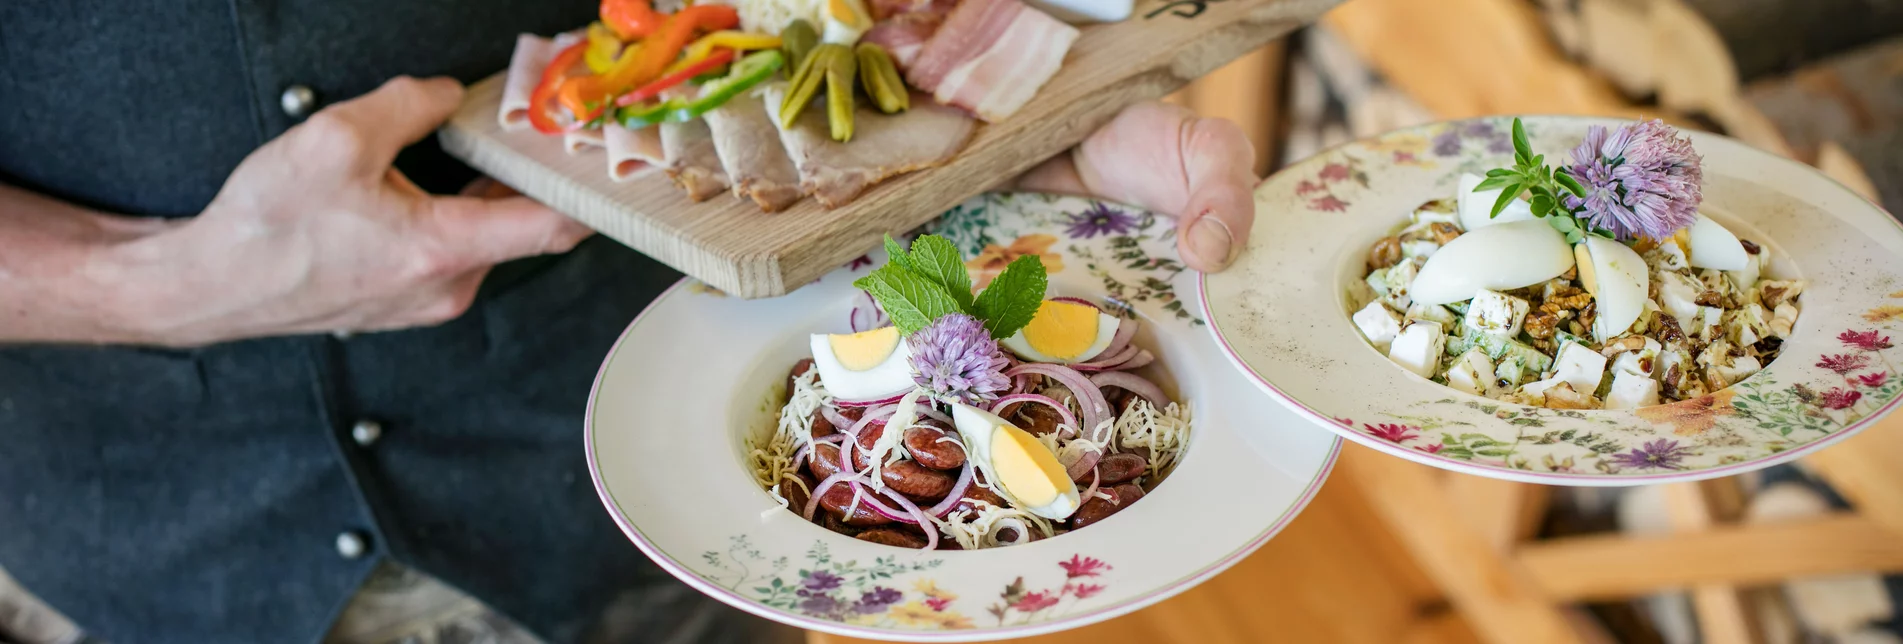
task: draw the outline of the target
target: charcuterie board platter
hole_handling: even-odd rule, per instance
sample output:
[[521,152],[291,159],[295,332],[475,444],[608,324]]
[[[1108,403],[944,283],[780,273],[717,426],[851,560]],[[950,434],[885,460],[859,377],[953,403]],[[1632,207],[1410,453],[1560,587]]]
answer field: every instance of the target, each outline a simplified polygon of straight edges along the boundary
[[598,148],[571,154],[561,140],[530,129],[505,130],[496,118],[507,84],[506,71],[472,86],[462,106],[438,134],[445,149],[475,168],[625,244],[733,296],[749,299],[786,294],[876,247],[882,235],[913,229],[969,198],[996,187],[1076,143],[1129,104],[1164,95],[1310,21],[1335,4],[1336,0],[1141,0],[1126,21],[1083,26],[1056,73],[1010,117],[979,124],[959,152],[941,165],[887,179],[835,208],[826,208],[814,198],[804,198],[775,213],[764,212],[754,202],[719,193],[696,202],[661,172],[649,172],[617,182],[609,176],[606,152]]

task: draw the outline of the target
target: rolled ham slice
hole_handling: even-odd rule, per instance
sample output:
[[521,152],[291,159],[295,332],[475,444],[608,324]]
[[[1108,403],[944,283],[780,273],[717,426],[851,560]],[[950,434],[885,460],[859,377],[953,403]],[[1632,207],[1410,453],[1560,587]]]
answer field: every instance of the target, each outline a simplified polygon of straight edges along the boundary
[[[696,203],[728,189],[730,182],[725,173],[709,127],[702,118],[680,123],[667,122],[659,125],[660,137],[665,160],[663,169],[676,185],[686,190],[690,199]],[[679,88],[664,92],[664,97],[691,98],[697,94],[697,89]]]
[[704,118],[712,136],[712,140],[725,173],[733,184],[733,192],[738,197],[753,200],[764,212],[779,212],[802,197],[799,172],[783,146],[780,136],[766,105],[756,92],[734,98],[724,105],[705,114]]
[[1061,66],[1065,55],[1080,33],[1077,29],[1016,0],[963,0],[948,16],[925,44],[906,72],[912,86],[929,91],[936,101],[965,108],[985,121],[994,122],[1007,117],[1027,103]]
[[605,143],[603,132],[598,129],[575,129],[564,132],[564,149],[571,155],[579,154],[587,150],[604,147]]
[[656,171],[665,160],[658,129],[652,127],[631,131],[612,121],[604,126],[603,133],[610,177],[613,181],[623,182]]
[[553,40],[530,34],[519,34],[508,70],[498,113],[499,125],[506,131],[515,131],[530,127],[528,116],[531,98],[544,70],[559,51],[579,41],[580,36],[572,32],[557,35]]
[[[854,137],[848,144],[832,141],[825,108],[810,105],[790,129],[780,129],[780,139],[801,175],[801,191],[811,194],[829,209],[849,203],[865,190],[889,177],[939,165],[956,155],[975,130],[975,121],[958,109],[934,103],[915,91],[908,111],[888,115],[863,106],[854,112]],[[766,106],[779,106],[785,91],[785,83],[774,83],[763,92]]]

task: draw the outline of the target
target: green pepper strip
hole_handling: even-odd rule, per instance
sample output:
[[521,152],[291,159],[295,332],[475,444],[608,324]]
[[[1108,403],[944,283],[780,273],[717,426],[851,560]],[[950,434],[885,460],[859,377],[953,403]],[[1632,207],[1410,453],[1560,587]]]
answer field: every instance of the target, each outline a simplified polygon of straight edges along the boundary
[[784,56],[777,50],[765,50],[750,54],[734,64],[731,72],[725,77],[702,86],[700,96],[680,108],[680,121],[696,118],[726,103],[742,93],[770,78],[784,66]]

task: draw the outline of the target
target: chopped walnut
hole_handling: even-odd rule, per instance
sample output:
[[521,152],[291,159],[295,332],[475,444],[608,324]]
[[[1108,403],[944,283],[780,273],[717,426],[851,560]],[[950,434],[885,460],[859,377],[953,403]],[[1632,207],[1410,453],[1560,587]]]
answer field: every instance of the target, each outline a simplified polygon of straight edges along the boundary
[[1460,230],[1451,223],[1437,222],[1431,225],[1431,231],[1434,239],[1438,244],[1445,245],[1462,234]]
[[[1592,325],[1596,317],[1596,301],[1589,302],[1578,312],[1577,317],[1578,324],[1585,328],[1589,329]],[[1574,333],[1581,335],[1585,335],[1585,330],[1581,330]]]
[[[1553,337],[1556,327],[1562,320],[1557,313],[1537,312],[1526,317],[1523,324],[1523,330],[1529,335],[1537,340],[1546,340]],[[1566,312],[1569,317],[1570,312]]]
[[1609,358],[1625,352],[1641,350],[1644,346],[1644,338],[1636,336],[1626,336],[1608,342],[1601,350],[1601,354]]
[[1370,250],[1368,258],[1368,265],[1371,270],[1391,267],[1399,262],[1402,256],[1401,244],[1398,238],[1390,236],[1382,239],[1374,244]]
[[1560,279],[1567,280],[1569,281],[1577,278],[1577,268],[1575,264],[1574,266],[1570,266],[1560,277]]
[[1723,294],[1715,290],[1705,290],[1696,297],[1695,301],[1698,305],[1714,307],[1725,308],[1725,298]]
[[1652,319],[1652,329],[1657,339],[1663,342],[1685,341],[1686,337],[1681,327],[1675,317],[1662,311],[1654,315]]
[[1802,293],[1804,285],[1803,281],[1764,281],[1760,283],[1760,303],[1768,309],[1776,309],[1789,300],[1793,300]]

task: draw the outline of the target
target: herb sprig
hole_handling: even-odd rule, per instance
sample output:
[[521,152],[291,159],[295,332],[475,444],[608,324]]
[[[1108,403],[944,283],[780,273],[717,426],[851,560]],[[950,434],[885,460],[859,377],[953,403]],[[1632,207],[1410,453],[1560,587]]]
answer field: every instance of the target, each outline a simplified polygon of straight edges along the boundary
[[1515,117],[1512,126],[1512,140],[1516,164],[1510,168],[1498,168],[1488,171],[1484,180],[1474,188],[1474,192],[1501,189],[1500,197],[1493,204],[1489,217],[1496,217],[1514,200],[1527,194],[1531,213],[1565,235],[1568,242],[1574,244],[1583,242],[1587,233],[1613,238],[1611,231],[1590,226],[1564,205],[1565,191],[1583,199],[1588,193],[1583,185],[1563,168],[1556,170],[1544,164],[1544,156],[1532,154],[1521,120]]
[[1013,261],[974,299],[970,276],[955,245],[945,238],[927,234],[916,238],[908,251],[889,235],[884,240],[888,262],[853,284],[872,295],[904,335],[912,335],[942,317],[954,313],[965,313],[982,321],[993,339],[1008,338],[1027,325],[1042,303],[1048,279],[1044,266],[1036,255],[1022,256]]

